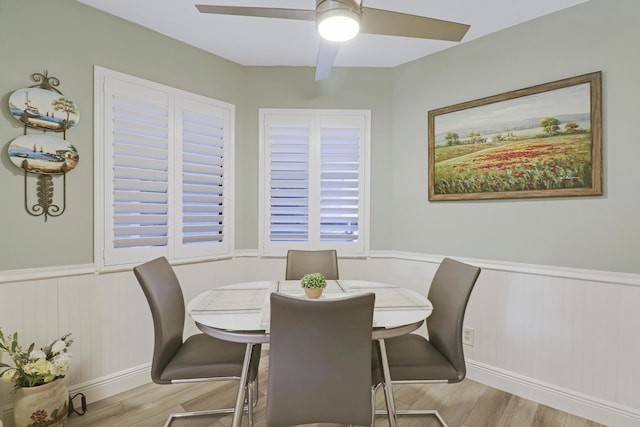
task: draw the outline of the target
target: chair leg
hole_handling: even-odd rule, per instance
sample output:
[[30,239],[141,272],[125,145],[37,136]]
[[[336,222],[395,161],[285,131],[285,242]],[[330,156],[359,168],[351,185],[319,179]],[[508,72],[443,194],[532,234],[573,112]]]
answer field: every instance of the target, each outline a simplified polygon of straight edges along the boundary
[[[442,427],[449,427],[437,410],[421,410],[417,409],[413,410],[409,409],[405,410],[396,408],[396,415],[430,415],[435,416]],[[375,419],[375,415],[385,415],[389,416],[386,406],[384,410],[375,410],[375,397],[377,390],[381,384],[377,384],[377,385],[373,387],[372,396],[373,413],[372,422],[372,427]],[[386,400],[386,393],[385,398]]]
[[[254,390],[255,390],[253,382],[250,382],[247,386],[247,401],[248,421],[248,425],[249,427],[253,426],[254,406]],[[257,386],[257,381],[255,385]]]
[[233,408],[226,408],[224,409],[193,411],[178,413],[174,413],[170,415],[166,422],[164,426],[167,427],[172,423],[173,419],[178,418],[182,418],[198,416],[213,415],[232,413],[234,412]]
[[378,384],[372,387],[371,397],[372,411],[371,423],[371,427],[375,426],[376,406],[376,393],[378,388],[380,384]]
[[[384,387],[382,383],[377,383],[372,389],[372,427],[375,422],[375,415],[386,415],[388,419],[390,425],[392,424],[391,417],[387,411],[388,405],[385,405],[385,410],[376,410],[376,394],[381,385]],[[385,403],[386,401],[387,395],[385,392]]]
[[444,427],[448,427],[448,426],[437,410],[397,410],[397,414],[400,415],[431,415],[436,417],[440,424]]
[[[221,409],[191,411],[179,413],[174,413],[170,415],[164,425],[164,427],[169,427],[175,418],[185,418],[190,417],[234,413],[234,408],[223,408]],[[253,424],[253,411],[258,402],[258,377],[253,381],[254,385],[250,384],[247,385],[247,396],[243,410],[244,411],[248,412],[248,426],[251,427]]]
[[254,381],[253,407],[254,408],[257,406],[259,398],[259,381],[258,374],[256,374],[256,377]]
[[[402,410],[396,409],[396,415],[434,415],[442,427],[448,427],[448,426],[442,417],[437,410]],[[375,413],[377,415],[388,415],[386,409],[382,410],[376,410]]]

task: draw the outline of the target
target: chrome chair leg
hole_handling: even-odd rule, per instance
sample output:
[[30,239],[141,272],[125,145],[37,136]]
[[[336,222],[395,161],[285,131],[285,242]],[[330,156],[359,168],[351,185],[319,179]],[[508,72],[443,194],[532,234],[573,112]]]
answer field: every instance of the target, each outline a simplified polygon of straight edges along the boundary
[[[438,421],[442,427],[449,427],[437,410],[399,409],[395,408],[396,415],[431,415],[435,417]],[[388,412],[386,408],[382,410],[375,410],[375,396],[378,389],[381,385],[384,387],[384,384],[379,383],[373,388],[372,395],[372,402],[374,410],[373,418],[375,419],[375,415],[384,415],[389,416]],[[386,400],[386,393],[385,398]]]
[[431,415],[436,417],[438,421],[442,426],[443,427],[448,427],[448,426],[437,410],[397,410],[397,414],[400,415]]
[[248,425],[249,427],[253,426],[254,406],[254,386],[251,381],[247,386],[247,401],[248,421]]
[[[380,384],[376,384],[378,385],[373,386],[371,395],[372,411],[371,426],[374,427],[375,425],[375,418],[377,413],[376,410],[376,393],[378,388]],[[386,410],[384,413],[386,414]]]
[[[448,427],[448,426],[442,417],[437,410],[402,410],[396,409],[396,415],[434,415],[442,427]],[[376,410],[374,415],[388,415],[387,410]]]
[[[449,427],[440,414],[436,409],[396,409],[396,415],[433,415],[438,421],[442,427]],[[374,415],[389,415],[386,409],[380,409],[375,411],[374,410]]]
[[[252,383],[247,385],[245,405],[243,408],[243,412],[247,412],[248,416],[248,426],[251,427],[253,424],[253,420],[254,410],[258,403],[258,379],[257,376],[252,386]],[[235,408],[223,408],[221,409],[205,410],[176,413],[171,413],[164,425],[164,427],[169,427],[174,419],[198,416],[216,415],[234,413]]]
[[197,411],[193,411],[178,413],[174,413],[170,415],[166,422],[164,426],[167,427],[171,424],[173,420],[177,418],[181,418],[197,416],[214,415],[221,414],[234,413],[233,408],[224,408],[226,409],[207,410]]

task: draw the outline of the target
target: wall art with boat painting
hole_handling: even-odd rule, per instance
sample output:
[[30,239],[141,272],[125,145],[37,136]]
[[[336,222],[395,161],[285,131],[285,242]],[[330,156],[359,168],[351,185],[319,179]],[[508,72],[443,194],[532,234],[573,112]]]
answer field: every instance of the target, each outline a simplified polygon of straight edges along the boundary
[[77,149],[69,142],[60,138],[43,134],[34,134],[32,135],[24,135],[15,139],[9,144],[8,153],[10,159],[16,166],[23,169],[28,172],[35,173],[58,174],[70,171],[76,167],[79,160],[79,155]]
[[79,121],[79,114],[77,106],[73,101],[59,93],[49,90],[38,88],[22,88],[13,92],[9,99],[10,112],[14,118],[23,124],[29,127],[58,132],[62,132],[77,125]]

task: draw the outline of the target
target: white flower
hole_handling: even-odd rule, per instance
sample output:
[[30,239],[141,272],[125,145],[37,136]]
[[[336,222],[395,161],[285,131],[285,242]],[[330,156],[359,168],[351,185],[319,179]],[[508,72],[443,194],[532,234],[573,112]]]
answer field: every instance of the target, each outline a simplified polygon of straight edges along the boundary
[[68,370],[70,365],[71,359],[71,354],[67,353],[61,353],[54,357],[51,361],[52,364],[51,369],[51,373],[56,376],[63,376]]
[[65,341],[61,340],[58,340],[52,345],[51,350],[53,354],[56,354],[63,352],[62,351],[66,349],[67,345]]
[[68,349],[72,342],[69,334],[64,335],[58,340],[51,341],[50,344],[38,350],[32,350],[35,346],[35,342],[27,347],[31,350],[24,350],[22,346],[18,345],[18,333],[5,335],[0,327],[0,357],[5,351],[15,364],[14,368],[0,360],[0,379],[13,381],[15,389],[26,387],[33,387],[51,382],[58,378],[65,376],[70,366],[71,356]]
[[33,350],[29,355],[29,360],[34,361],[35,361],[39,359],[46,359],[47,356],[46,355],[44,351],[40,350]]

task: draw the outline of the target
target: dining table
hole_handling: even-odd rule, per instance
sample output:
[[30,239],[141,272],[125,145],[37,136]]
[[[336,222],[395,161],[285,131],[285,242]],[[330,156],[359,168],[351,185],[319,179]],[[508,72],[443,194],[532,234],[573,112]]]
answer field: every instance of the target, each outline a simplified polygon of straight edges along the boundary
[[[249,374],[249,364],[254,345],[269,343],[270,305],[270,294],[276,292],[307,299],[299,280],[274,280],[236,283],[211,289],[204,292],[191,299],[187,306],[187,313],[203,333],[219,339],[246,344],[244,360],[232,423],[232,427],[240,427],[244,408]],[[385,345],[385,339],[411,333],[418,329],[433,310],[432,304],[425,296],[411,290],[392,284],[363,280],[327,280],[327,285],[318,300],[346,297],[352,295],[371,292],[376,294],[372,328],[372,337],[378,344],[387,412],[389,416],[390,427],[397,427],[397,418]]]

